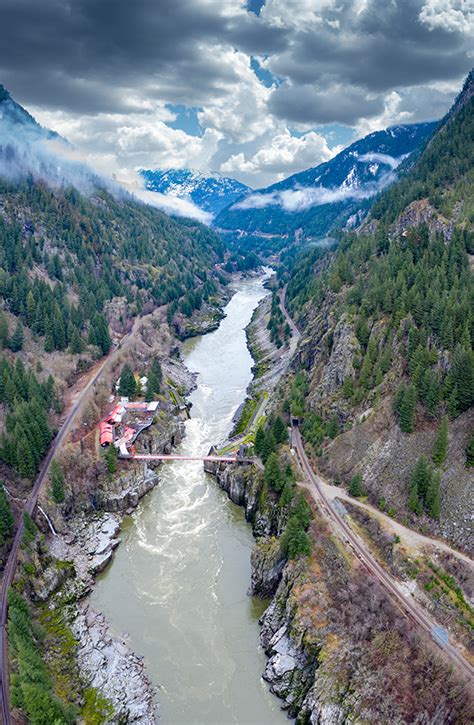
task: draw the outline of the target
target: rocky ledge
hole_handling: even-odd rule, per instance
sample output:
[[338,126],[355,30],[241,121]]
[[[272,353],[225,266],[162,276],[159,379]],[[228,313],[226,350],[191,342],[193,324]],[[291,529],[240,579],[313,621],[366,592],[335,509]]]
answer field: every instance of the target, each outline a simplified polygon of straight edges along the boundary
[[77,642],[77,662],[85,687],[96,688],[112,704],[114,711],[111,723],[121,722],[126,723],[138,722],[146,725],[156,724],[156,690],[147,676],[142,658],[136,655],[126,644],[125,639],[112,632],[104,616],[92,609],[85,598],[91,591],[96,575],[105,569],[112,559],[114,551],[120,542],[120,526],[123,514],[132,510],[142,496],[157,484],[158,478],[156,474],[145,467],[141,476],[122,476],[114,482],[113,493],[109,492],[106,503],[113,511],[82,512],[68,521],[67,532],[50,537],[49,546],[53,561],[36,582],[34,595],[37,600],[46,601],[55,590],[59,597],[50,599],[50,606],[61,606],[61,601],[75,602],[67,607],[67,616],[71,630]]
[[110,700],[114,708],[113,722],[138,722],[144,725],[153,725],[157,722],[155,697],[156,691],[146,674],[143,659],[132,652],[123,640],[111,634],[110,629],[103,615],[94,611],[87,603],[81,602],[78,607],[78,614],[72,626],[73,633],[79,643],[77,657],[81,672],[88,681],[89,687],[96,688]]

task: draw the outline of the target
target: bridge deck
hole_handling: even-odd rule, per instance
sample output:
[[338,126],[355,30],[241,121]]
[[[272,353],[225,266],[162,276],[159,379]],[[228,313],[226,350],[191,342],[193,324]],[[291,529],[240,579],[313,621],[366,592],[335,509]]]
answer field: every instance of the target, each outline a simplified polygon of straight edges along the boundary
[[207,455],[209,456],[195,456],[185,455],[163,454],[136,454],[129,457],[134,460],[165,461],[185,460],[192,461],[203,461],[226,462],[237,462],[238,460],[236,456],[230,457]]

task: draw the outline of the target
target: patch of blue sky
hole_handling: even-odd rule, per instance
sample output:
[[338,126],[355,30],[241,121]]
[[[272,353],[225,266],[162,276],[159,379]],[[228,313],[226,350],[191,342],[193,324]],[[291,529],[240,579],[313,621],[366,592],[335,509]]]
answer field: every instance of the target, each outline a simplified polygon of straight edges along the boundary
[[251,67],[257,77],[266,87],[270,87],[273,85],[280,85],[281,81],[268,70],[262,67],[257,58],[253,56],[251,58]]
[[204,133],[204,129],[200,124],[198,118],[198,114],[202,109],[199,107],[189,107],[182,104],[167,104],[167,108],[177,117],[172,121],[168,121],[166,125],[167,125],[171,128],[183,130],[189,135],[202,137]]
[[293,136],[300,138],[311,130],[318,133],[326,139],[330,147],[337,146],[346,147],[357,139],[357,135],[354,128],[343,124],[334,123],[303,130],[296,129],[290,126],[290,131]]
[[345,147],[356,140],[357,136],[356,131],[353,127],[342,124],[335,123],[329,124],[323,126],[315,127],[314,130],[326,138],[329,146],[341,146]]
[[265,4],[265,0],[247,0],[247,2],[246,6],[248,10],[252,12],[256,15],[259,16],[262,8]]

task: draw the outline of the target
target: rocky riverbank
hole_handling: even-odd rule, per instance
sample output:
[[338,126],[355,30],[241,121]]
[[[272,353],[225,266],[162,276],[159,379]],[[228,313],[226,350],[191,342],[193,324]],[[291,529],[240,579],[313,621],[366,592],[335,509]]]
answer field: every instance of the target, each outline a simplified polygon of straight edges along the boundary
[[[93,515],[81,514],[69,521],[69,532],[51,538],[50,553],[58,561],[71,561],[75,575],[65,583],[55,599],[68,599],[74,603],[66,607],[65,615],[77,644],[76,659],[85,688],[95,688],[113,707],[113,722],[138,722],[148,725],[156,722],[156,689],[149,680],[142,658],[133,653],[126,643],[126,635],[118,636],[112,632],[103,614],[94,610],[88,602],[87,597],[93,587],[96,575],[105,569],[112,559],[114,550],[120,543],[120,526],[123,514],[130,510],[130,500],[138,502],[140,497],[158,483],[158,477],[145,469],[141,482],[138,476],[138,486],[125,488],[121,500],[123,507],[118,514],[102,511]],[[120,499],[114,498],[114,506]]]
[[[90,479],[79,492],[72,485],[63,504],[54,506],[49,502],[47,509],[49,524],[42,516],[38,521],[46,538],[44,545],[38,540],[34,557],[35,576],[30,580],[30,599],[40,607],[60,617],[62,627],[69,631],[74,643],[67,666],[75,668],[80,682],[79,692],[95,691],[104,697],[113,714],[101,723],[139,722],[145,725],[151,725],[157,721],[157,690],[148,677],[143,659],[134,653],[127,644],[127,635],[113,632],[103,614],[94,610],[88,600],[97,575],[111,563],[114,552],[120,543],[120,529],[123,518],[134,510],[143,496],[159,484],[158,468],[142,464],[124,462],[117,474],[98,473],[96,469],[87,471]],[[182,440],[184,433],[183,421],[170,410],[140,437],[139,450],[167,453]],[[194,384],[194,378],[180,368],[179,382],[181,389],[189,390]],[[51,652],[51,659],[57,659],[57,652]],[[178,368],[184,367],[178,363],[169,367]],[[97,474],[99,480],[91,481]]]
[[[317,665],[317,658],[310,656],[302,642],[294,639],[293,634],[295,611],[291,603],[292,588],[302,573],[302,563],[288,562],[281,549],[279,538],[285,526],[287,515],[285,508],[280,506],[276,497],[270,493],[265,485],[262,472],[256,465],[227,465],[208,463],[205,469],[215,476],[218,484],[229,496],[233,502],[244,507],[246,518],[252,525],[256,541],[251,558],[251,582],[248,594],[273,599],[260,620],[261,628],[260,642],[269,658],[262,677],[269,683],[271,691],[283,700],[283,708],[288,710],[290,716],[295,717],[301,710],[308,710],[305,700],[314,681],[314,675]],[[309,722],[330,724],[340,721],[320,719]]]

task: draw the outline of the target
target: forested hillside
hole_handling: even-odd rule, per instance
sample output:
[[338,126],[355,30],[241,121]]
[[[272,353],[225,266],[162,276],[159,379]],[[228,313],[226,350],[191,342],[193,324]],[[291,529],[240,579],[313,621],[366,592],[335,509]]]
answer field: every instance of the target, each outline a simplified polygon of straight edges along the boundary
[[[118,201],[105,191],[99,191],[90,199],[71,188],[55,192],[40,184],[14,184],[4,181],[0,185],[0,294],[5,308],[36,335],[43,338],[46,351],[61,350],[71,345],[77,353],[84,342],[96,344],[106,353],[110,343],[103,315],[104,303],[115,297],[125,297],[132,313],[140,313],[144,308],[180,300],[183,310],[194,309],[203,300],[216,294],[217,288],[212,272],[214,263],[222,257],[222,245],[213,233],[197,223],[174,221],[157,210],[133,201]],[[12,347],[12,339],[3,339],[3,344]]]
[[305,331],[299,363],[303,371],[293,384],[292,403],[295,414],[304,415],[304,433],[323,466],[336,477],[348,482],[357,475],[354,491],[369,493],[377,504],[424,519],[425,525],[437,527],[472,548],[474,542],[464,527],[470,516],[465,506],[469,498],[469,449],[473,425],[474,379],[474,335],[472,254],[474,250],[473,206],[474,122],[473,74],[471,73],[457,102],[413,168],[375,203],[370,222],[358,233],[346,234],[337,251],[324,255],[319,249],[299,259],[289,279],[287,294],[288,306]]
[[247,194],[220,212],[215,220],[215,225],[231,243],[245,249],[250,247],[271,254],[292,244],[324,238],[347,224],[351,227],[358,225],[366,215],[375,195],[383,188],[391,184],[396,178],[398,166],[405,157],[415,153],[434,132],[437,122],[397,126],[372,133],[350,145],[329,161],[293,175],[271,186]]
[[[202,307],[217,311],[220,290],[225,278],[216,266],[223,260],[223,244],[211,230],[195,221],[173,219],[118,189],[114,196],[90,170],[80,167],[82,182],[88,173],[87,193],[66,182],[79,176],[75,167],[73,175],[60,154],[44,145],[57,135],[43,128],[0,87],[0,131],[4,132],[0,146],[0,479],[5,477],[17,492],[28,489],[60,420],[64,396],[75,380],[132,328],[133,319],[162,305],[168,305],[168,320],[188,318]],[[0,550],[13,529],[8,517],[0,526]],[[64,184],[50,174],[55,162]]]

